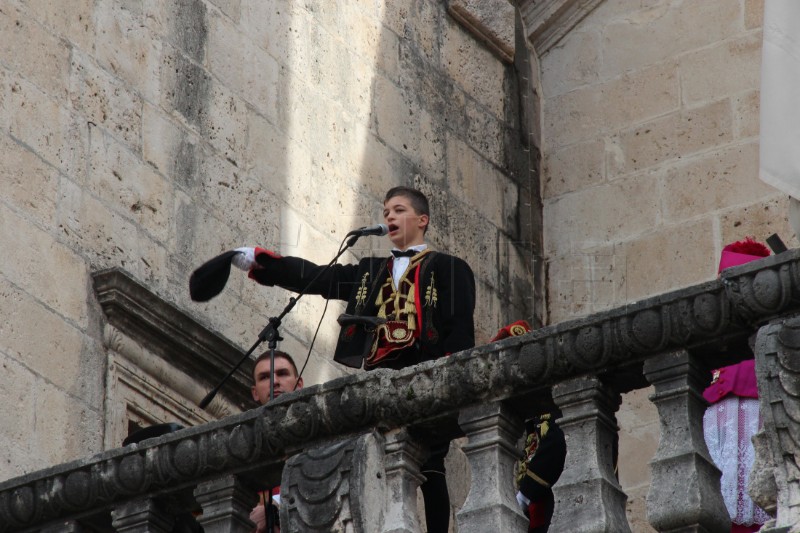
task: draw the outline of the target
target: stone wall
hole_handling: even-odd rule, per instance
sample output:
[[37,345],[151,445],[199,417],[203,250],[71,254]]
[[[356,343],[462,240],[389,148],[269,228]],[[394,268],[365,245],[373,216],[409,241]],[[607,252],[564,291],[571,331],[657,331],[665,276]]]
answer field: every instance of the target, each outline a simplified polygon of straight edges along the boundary
[[783,197],[758,179],[758,112],[762,0],[691,2],[672,0],[644,1],[604,0],[555,46],[541,54],[542,136],[545,257],[548,261],[547,304],[550,324],[715,277],[721,246],[750,234],[762,241],[776,231],[787,244],[796,243],[786,222]]
[[[632,302],[656,294],[715,278],[722,246],[750,235],[763,242],[775,232],[791,247],[798,246],[786,220],[786,197],[758,180],[760,51],[763,0],[659,1],[603,0],[558,42],[540,51],[542,118],[544,253],[547,263],[547,304],[549,324]],[[651,389],[626,395],[618,415],[620,426],[620,480],[629,497],[629,518],[635,531],[649,531],[644,520],[644,498],[651,482],[648,465],[656,450],[659,432],[657,415],[647,397]]]
[[[433,0],[379,1],[309,1],[181,0],[173,2],[104,0],[71,2],[67,11],[61,3],[0,0],[0,187],[0,317],[0,395],[4,400],[0,413],[0,443],[9,452],[0,466],[0,480],[101,450],[104,443],[108,349],[103,341],[104,317],[92,289],[90,273],[115,266],[246,350],[269,318],[281,312],[290,295],[282,290],[260,288],[235,271],[223,295],[202,306],[189,301],[187,283],[192,268],[221,251],[243,245],[259,245],[327,263],[349,229],[380,221],[382,193],[394,184],[416,185],[430,195],[433,210],[430,240],[437,248],[464,256],[473,266],[478,280],[478,341],[485,342],[503,323],[532,315],[530,231],[519,214],[534,190],[527,164],[520,168],[515,70],[449,16],[443,3]],[[325,302],[304,297],[283,325],[283,347],[303,362]],[[329,305],[305,378],[307,384],[321,383],[344,372],[330,361],[341,305]],[[388,242],[365,237],[346,261],[367,253],[385,253]]]

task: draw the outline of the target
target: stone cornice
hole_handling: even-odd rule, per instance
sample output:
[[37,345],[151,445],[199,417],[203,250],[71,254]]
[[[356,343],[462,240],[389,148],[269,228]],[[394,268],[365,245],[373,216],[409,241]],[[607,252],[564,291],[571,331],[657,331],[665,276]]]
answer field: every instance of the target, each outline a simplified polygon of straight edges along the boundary
[[478,39],[483,42],[496,56],[506,63],[512,63],[514,56],[514,7],[506,0],[448,0],[447,7],[448,13]]
[[[184,372],[209,389],[217,384],[227,371],[243,357],[244,352],[222,336],[211,331],[199,323],[188,314],[154,293],[121,269],[115,268],[92,273],[95,292],[109,324],[166,361],[172,366]],[[243,411],[253,406],[250,391],[253,361],[248,359],[230,379],[222,393]]]
[[0,533],[28,528],[63,515],[93,512],[144,494],[170,491],[227,473],[243,472],[280,462],[285,455],[330,439],[376,428],[395,428],[446,415],[477,403],[505,400],[579,376],[612,370],[673,350],[698,347],[732,334],[751,333],[758,324],[800,310],[800,251],[795,250],[726,271],[721,278],[577,320],[556,325],[400,371],[382,370],[348,376],[286,395],[262,408],[130,446],[0,483]]
[[544,54],[555,45],[585,17],[604,0],[517,0],[516,2],[523,18],[529,42],[533,45],[534,49],[539,56]]

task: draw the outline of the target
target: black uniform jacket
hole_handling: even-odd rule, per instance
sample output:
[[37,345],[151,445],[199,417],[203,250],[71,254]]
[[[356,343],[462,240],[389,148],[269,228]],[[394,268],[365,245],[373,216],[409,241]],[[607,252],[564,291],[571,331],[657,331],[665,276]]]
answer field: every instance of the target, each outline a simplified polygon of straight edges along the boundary
[[[418,292],[420,296],[416,303],[422,326],[416,343],[417,357],[408,364],[429,360],[474,347],[474,330],[473,315],[475,304],[475,283],[472,271],[466,262],[456,257],[442,253],[430,252],[421,265]],[[255,257],[261,268],[252,269],[249,276],[262,285],[281,287],[296,292],[320,295],[328,299],[340,299],[348,302],[346,312],[351,315],[376,316],[378,310],[375,304],[379,290],[390,274],[388,258],[370,257],[360,260],[358,264],[334,265],[325,273],[324,267],[296,257],[276,257],[261,253]],[[333,360],[350,367],[360,368],[373,342],[373,333],[363,326],[357,326],[355,330],[343,326]],[[319,275],[318,279],[308,286]]]

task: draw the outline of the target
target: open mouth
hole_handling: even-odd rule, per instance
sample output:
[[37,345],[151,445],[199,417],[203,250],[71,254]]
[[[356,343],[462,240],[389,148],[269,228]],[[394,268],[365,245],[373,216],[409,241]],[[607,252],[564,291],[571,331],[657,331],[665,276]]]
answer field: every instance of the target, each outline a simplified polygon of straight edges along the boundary
[[387,227],[389,228],[389,233],[391,233],[398,230],[399,228],[399,226],[395,224],[391,224]]

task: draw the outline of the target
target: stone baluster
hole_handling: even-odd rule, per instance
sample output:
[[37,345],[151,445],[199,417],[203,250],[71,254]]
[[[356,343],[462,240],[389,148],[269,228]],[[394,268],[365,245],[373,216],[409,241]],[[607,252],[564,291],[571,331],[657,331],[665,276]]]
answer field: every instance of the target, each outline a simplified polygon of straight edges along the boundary
[[693,357],[685,349],[645,360],[643,373],[656,390],[649,398],[656,405],[659,416],[661,433],[659,445],[651,464],[652,480],[646,501],[648,520],[657,531],[686,532],[726,531],[730,529],[730,521],[720,490],[720,472],[711,459],[705,442],[702,424],[707,403],[702,396],[702,373]]
[[250,533],[255,526],[248,517],[258,501],[258,494],[256,490],[246,487],[236,475],[227,475],[198,485],[194,492],[195,497],[202,509],[202,515],[197,518],[206,533]]
[[553,389],[553,399],[564,415],[557,421],[564,432],[567,444],[567,452],[564,471],[554,487],[555,510],[550,530],[587,533],[604,532],[622,533],[630,531],[625,509],[627,498],[614,474],[613,449],[618,429],[614,413],[620,406],[620,395],[590,375],[556,384]]
[[174,519],[159,506],[156,500],[148,498],[126,502],[115,507],[112,511],[112,525],[117,533],[170,533],[173,527]]
[[462,448],[467,457],[471,472],[472,483],[466,501],[456,516],[459,533],[482,533],[487,531],[526,532],[528,523],[516,502],[514,486],[515,466],[521,452],[516,444],[524,432],[524,424],[499,402],[470,407],[462,410],[459,416],[459,423],[469,440]]
[[414,439],[410,437],[407,430],[403,429],[391,432],[385,435],[384,458],[384,464],[386,479],[386,490],[387,500],[383,531],[387,533],[421,533],[417,503],[417,488],[425,479],[421,473],[420,468],[426,452]]

